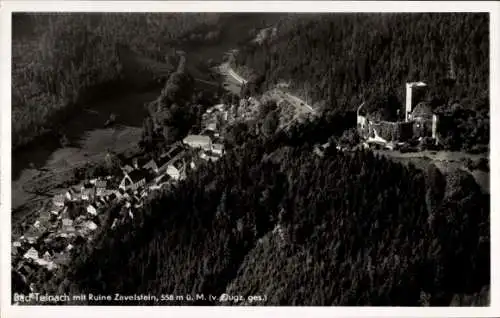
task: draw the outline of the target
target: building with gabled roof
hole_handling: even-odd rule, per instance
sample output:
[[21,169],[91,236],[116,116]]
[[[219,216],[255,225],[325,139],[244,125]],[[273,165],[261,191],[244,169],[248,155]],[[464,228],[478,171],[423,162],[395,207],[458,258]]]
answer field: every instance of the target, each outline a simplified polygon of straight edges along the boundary
[[152,159],[148,161],[142,168],[147,170],[150,169],[156,173],[158,172],[158,166],[155,160],[153,159]]
[[164,158],[165,157],[169,159],[171,159],[175,157],[179,154],[183,152],[185,150],[185,146],[180,142],[176,142],[170,147],[169,151],[161,155],[160,158]]
[[206,150],[210,150],[211,148],[211,140],[209,136],[199,135],[189,135],[183,139],[184,143],[192,148],[200,148]]
[[167,166],[167,170],[166,172],[172,179],[176,180],[180,180],[185,178],[186,176],[186,166],[184,160],[181,158],[176,159],[178,160],[173,161]]
[[31,247],[23,256],[23,258],[28,259],[37,260],[39,257],[39,252],[33,247]]
[[166,174],[164,174],[160,176],[155,179],[156,184],[157,183],[161,183],[169,181],[171,179],[170,175]]
[[147,171],[143,170],[135,170],[133,171],[125,174],[119,186],[119,188],[125,190],[125,191],[129,190],[134,191],[143,186],[146,184],[146,179],[148,176]]
[[[169,163],[174,157],[166,156],[159,158],[157,164],[158,167],[157,172],[158,174],[163,172],[166,171],[167,167]],[[180,153],[176,153],[177,156]]]

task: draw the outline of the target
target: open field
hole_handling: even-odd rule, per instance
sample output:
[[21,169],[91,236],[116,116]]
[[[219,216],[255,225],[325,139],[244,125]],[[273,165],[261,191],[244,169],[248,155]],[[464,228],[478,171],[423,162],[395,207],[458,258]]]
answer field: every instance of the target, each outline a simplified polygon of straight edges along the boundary
[[[117,130],[113,129],[99,129],[86,133],[79,148],[72,147],[60,148],[54,152],[43,166],[38,169],[24,169],[21,173],[18,179],[12,182],[12,209],[15,210],[26,205],[37,201],[41,199],[46,199],[48,195],[53,195],[61,188],[57,188],[66,181],[70,181],[73,177],[73,172],[75,168],[81,167],[88,163],[99,162],[103,160],[107,149],[120,153],[129,150],[133,151],[134,147],[140,139],[142,132],[141,128],[126,126]],[[17,215],[15,219],[20,219]]]
[[427,151],[408,153],[402,153],[398,151],[379,150],[375,150],[375,153],[388,157],[398,162],[405,163],[411,163],[416,167],[420,169],[425,169],[431,162],[445,174],[449,174],[458,169],[466,171],[472,175],[478,184],[485,193],[490,193],[490,173],[488,172],[478,170],[470,171],[464,164],[463,160],[470,159],[475,161],[481,158],[487,158],[487,154],[470,154],[462,152],[440,151]]

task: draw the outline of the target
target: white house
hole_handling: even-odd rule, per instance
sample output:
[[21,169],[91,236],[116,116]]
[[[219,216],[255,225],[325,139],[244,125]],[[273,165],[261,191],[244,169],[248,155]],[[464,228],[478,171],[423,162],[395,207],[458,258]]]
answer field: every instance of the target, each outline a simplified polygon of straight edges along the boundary
[[212,131],[216,131],[217,129],[217,124],[215,122],[211,122],[207,124],[206,129]]
[[190,135],[183,139],[183,142],[187,145],[193,148],[200,148],[206,150],[210,150],[211,148],[211,141],[210,137],[201,135]]
[[23,257],[27,259],[31,259],[35,260],[39,259],[39,254],[37,250],[35,248],[31,247],[24,255]]
[[157,174],[161,174],[165,172],[167,169],[168,165],[172,159],[170,156],[165,156],[158,159],[157,165],[158,167],[156,172]]

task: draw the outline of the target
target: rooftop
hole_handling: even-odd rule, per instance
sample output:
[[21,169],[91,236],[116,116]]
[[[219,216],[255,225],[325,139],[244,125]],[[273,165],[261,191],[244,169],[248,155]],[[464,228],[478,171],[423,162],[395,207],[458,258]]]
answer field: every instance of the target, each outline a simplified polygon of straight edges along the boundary
[[173,146],[172,146],[170,150],[165,154],[161,156],[162,158],[166,157],[169,160],[173,158],[183,151],[184,149],[181,144],[177,144]]
[[129,173],[129,175],[130,179],[135,183],[141,181],[139,180],[144,179],[148,176],[147,175],[146,171],[142,170],[135,170]]
[[146,169],[152,168],[153,170],[157,165],[156,161],[153,159],[150,160],[142,167]]
[[190,135],[186,137],[183,140],[184,143],[196,143],[201,144],[201,143],[205,144],[209,144],[211,141],[210,137],[209,136],[199,135]]

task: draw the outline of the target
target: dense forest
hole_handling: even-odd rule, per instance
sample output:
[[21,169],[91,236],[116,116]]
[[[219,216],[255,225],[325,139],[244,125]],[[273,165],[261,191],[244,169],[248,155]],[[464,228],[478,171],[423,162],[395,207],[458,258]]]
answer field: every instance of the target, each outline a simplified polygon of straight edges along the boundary
[[424,81],[430,86],[426,98],[436,111],[446,118],[440,128],[443,142],[447,148],[457,150],[463,148],[467,150],[478,144],[488,145],[489,138],[489,15],[482,13],[473,14],[465,13],[442,14],[434,13],[397,14],[327,14],[310,16],[296,15],[275,24],[278,35],[261,43],[250,43],[242,48],[234,58],[233,65],[238,71],[259,81],[263,89],[269,88],[281,82],[291,82],[291,89],[320,108],[353,110],[364,101],[368,102],[378,96],[394,96],[397,105],[405,105],[405,82]]
[[[13,148],[24,145],[34,138],[56,127],[82,103],[129,90],[137,89],[139,85],[154,85],[167,79],[169,74],[158,76],[158,69],[167,67],[167,73],[174,71],[178,61],[177,49],[187,50],[189,56],[205,63],[222,57],[224,52],[250,40],[259,31],[259,27],[284,19],[283,15],[277,14],[257,15],[253,14],[195,13],[72,13],[65,14],[26,13],[14,13],[13,18],[12,49],[12,110]],[[137,65],[129,52],[146,59]],[[203,77],[208,75],[197,72],[197,76]]]
[[123,91],[123,85],[127,84],[125,76],[123,61],[120,57],[120,48],[125,47],[145,57],[168,64],[172,57],[170,44],[196,27],[215,24],[218,20],[218,15],[209,13],[175,14],[139,14],[115,13],[103,14],[77,13],[65,14],[31,14],[15,13],[13,17],[12,82],[12,114],[13,144],[14,148],[29,141],[53,127],[71,108],[80,103],[114,93]]
[[[330,135],[341,136],[348,114],[338,113],[329,120],[300,124],[288,132],[282,131],[268,137],[256,134],[253,127],[234,127],[239,135],[226,155],[216,163],[207,163],[173,188],[151,198],[132,221],[113,231],[109,230],[110,222],[104,221],[97,237],[92,243],[80,245],[73,255],[74,261],[70,268],[62,269],[41,286],[43,291],[104,294],[124,293],[194,295],[198,293],[210,294],[267,295],[267,301],[253,304],[264,305],[395,305],[408,306],[488,304],[489,282],[489,197],[483,194],[468,174],[445,176],[433,165],[424,171],[392,162],[366,151],[340,152],[331,146],[323,158],[316,156],[308,142],[324,142]],[[244,302],[216,302],[206,301],[144,302],[140,304],[165,305],[186,304],[196,305],[240,304]],[[108,218],[123,212],[115,206],[108,211]],[[101,301],[101,304],[139,304]]]

